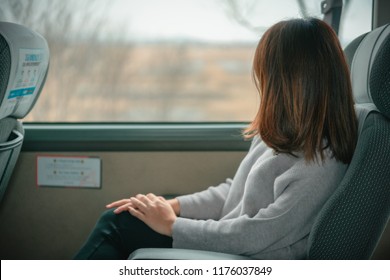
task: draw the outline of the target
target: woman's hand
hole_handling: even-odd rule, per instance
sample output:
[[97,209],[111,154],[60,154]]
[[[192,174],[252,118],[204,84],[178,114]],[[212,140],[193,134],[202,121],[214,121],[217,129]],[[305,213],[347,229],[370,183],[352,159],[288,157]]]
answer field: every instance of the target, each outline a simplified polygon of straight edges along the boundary
[[131,201],[131,199],[123,199],[121,200],[115,201],[111,203],[106,205],[106,208],[113,208],[117,207],[113,212],[116,214],[118,214],[124,211],[128,211],[130,206],[131,208],[133,205]]
[[115,208],[114,213],[118,214],[124,211],[128,211],[132,215],[143,221],[146,224],[155,231],[165,235],[172,236],[172,226],[180,212],[180,205],[177,199],[165,200],[163,197],[152,194],[145,195],[139,194],[128,199],[117,200],[105,206],[108,208]]
[[[114,211],[114,213],[118,214],[124,211],[128,211],[129,209],[129,207],[133,207],[133,205],[130,198],[128,199],[124,199],[112,202],[112,203],[106,205],[106,208],[116,208]],[[171,206],[177,216],[181,215],[180,214],[180,206],[179,201],[176,198],[172,199],[166,200]],[[163,197],[159,196],[159,198],[165,200]]]
[[155,196],[154,194],[142,195],[140,194],[135,197],[130,198],[131,205],[128,206],[128,210],[130,214],[136,217],[142,221],[155,231],[161,234],[168,236],[172,236],[172,230],[173,224],[177,217],[174,210],[170,204],[164,198]]

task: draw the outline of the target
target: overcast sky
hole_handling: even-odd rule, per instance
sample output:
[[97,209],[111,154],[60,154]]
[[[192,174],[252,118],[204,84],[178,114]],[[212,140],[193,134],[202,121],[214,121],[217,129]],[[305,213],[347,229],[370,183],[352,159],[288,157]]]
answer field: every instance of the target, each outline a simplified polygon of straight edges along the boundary
[[[80,40],[88,33],[94,32],[98,27],[99,38],[103,40],[112,39],[130,41],[201,41],[210,43],[217,42],[257,42],[264,30],[273,24],[281,20],[301,16],[305,14],[321,18],[320,6],[321,0],[304,0],[306,10],[303,14],[296,0],[160,0],[66,0],[67,9],[76,24],[72,25],[72,33],[70,37]],[[372,0],[350,0],[351,5],[348,10],[343,9],[343,18],[347,17],[348,25],[341,26],[340,37],[343,46],[348,41],[367,31],[371,28],[371,20]],[[29,9],[28,3],[36,3],[38,11],[42,11],[41,7],[51,5],[63,6],[65,0],[36,0],[32,2],[20,0],[25,9]],[[13,20],[12,15],[4,7],[17,0],[0,0],[0,19]],[[28,16],[38,22],[42,20],[42,13],[36,13],[30,12]],[[247,27],[248,23],[253,27],[261,27],[256,31]],[[247,25],[238,22],[240,16],[246,21]],[[105,24],[97,24],[103,20]]]
[[[185,39],[207,41],[258,41],[258,35],[238,23],[234,19],[229,13],[225,1],[221,0],[145,0],[141,1],[137,0],[118,0],[112,8],[111,13],[117,22],[121,24],[125,23],[128,28],[128,34],[133,39],[138,39],[147,40],[180,38]],[[276,0],[270,1],[266,0],[241,0],[237,2],[243,15],[250,19],[253,24],[257,26],[268,26],[283,18],[299,16],[299,9],[295,0]],[[319,15],[320,11],[318,6],[313,15]],[[256,3],[252,10],[249,8],[251,3]]]
[[[112,1],[113,5],[110,14],[113,20],[122,26],[126,26],[126,35],[133,40],[170,40],[174,39],[223,42],[236,41],[257,41],[261,34],[257,34],[237,22],[231,14],[225,0],[124,0],[123,0]],[[302,16],[296,0],[241,0],[236,2],[242,15],[255,26],[267,27],[283,19]],[[346,14],[351,22],[339,33],[347,39],[353,38],[366,31],[370,28],[371,18],[364,16],[364,12],[371,11],[372,0],[351,0],[351,7]],[[307,11],[310,16],[322,17],[320,10],[320,0],[305,0]]]

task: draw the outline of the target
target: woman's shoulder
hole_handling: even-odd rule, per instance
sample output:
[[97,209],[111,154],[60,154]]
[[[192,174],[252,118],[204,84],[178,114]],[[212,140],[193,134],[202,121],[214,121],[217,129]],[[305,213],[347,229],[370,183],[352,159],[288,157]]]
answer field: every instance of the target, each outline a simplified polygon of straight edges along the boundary
[[[300,194],[317,193],[317,195],[326,194],[330,193],[337,187],[344,176],[347,169],[347,165],[337,160],[333,157],[327,157],[323,160],[319,159],[316,161],[307,161],[302,157],[298,157],[294,160],[291,160],[290,165],[275,181],[275,197],[279,196],[284,191],[288,188],[291,190],[299,192]],[[279,155],[281,161],[287,161],[292,156],[284,154],[285,155]]]
[[257,135],[253,137],[251,141],[251,145],[249,151],[253,150],[256,147],[260,145],[262,145],[266,146],[264,142],[262,140],[260,136],[261,135]]
[[325,173],[335,169],[338,170],[342,169],[346,169],[347,165],[337,160],[333,155],[330,149],[326,148],[323,154],[323,158],[322,159],[320,153],[317,154],[317,157],[312,160],[306,160],[304,156],[303,152],[285,153],[277,153],[263,141],[259,135],[253,137],[249,151],[250,155],[256,154],[257,157],[262,157],[264,153],[275,156],[274,160],[278,162],[287,162],[294,171],[301,174],[309,173],[314,174],[311,172]]
[[348,166],[335,158],[330,152],[326,152],[324,158],[322,159],[319,157],[313,160],[308,161],[302,158],[296,162],[291,171],[297,177],[306,181],[307,180],[317,182],[315,183],[319,185],[324,184],[326,185],[335,181],[339,181],[344,175]]

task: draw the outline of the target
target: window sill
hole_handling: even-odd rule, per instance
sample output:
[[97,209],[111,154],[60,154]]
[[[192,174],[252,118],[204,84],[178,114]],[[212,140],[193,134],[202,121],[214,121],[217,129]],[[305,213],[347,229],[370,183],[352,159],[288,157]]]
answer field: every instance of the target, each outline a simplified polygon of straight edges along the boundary
[[43,151],[47,152],[72,151],[247,151],[251,141],[245,141],[240,133],[245,127],[245,123],[220,123],[156,124],[152,123],[148,124],[99,124],[95,123],[85,124],[50,124],[24,123],[25,133],[25,137],[22,149],[24,151]]

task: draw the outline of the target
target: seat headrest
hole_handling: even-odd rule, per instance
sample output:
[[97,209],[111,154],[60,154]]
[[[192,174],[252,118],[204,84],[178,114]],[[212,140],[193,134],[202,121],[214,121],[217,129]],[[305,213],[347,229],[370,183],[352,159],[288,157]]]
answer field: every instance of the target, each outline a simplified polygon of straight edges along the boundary
[[368,33],[361,41],[354,55],[351,66],[351,75],[353,92],[356,104],[368,105],[390,118],[390,24],[387,24]]
[[31,110],[39,95],[45,81],[48,70],[49,62],[49,49],[46,40],[39,34],[21,25],[7,22],[0,22],[0,119],[10,116],[16,118],[23,118]]

